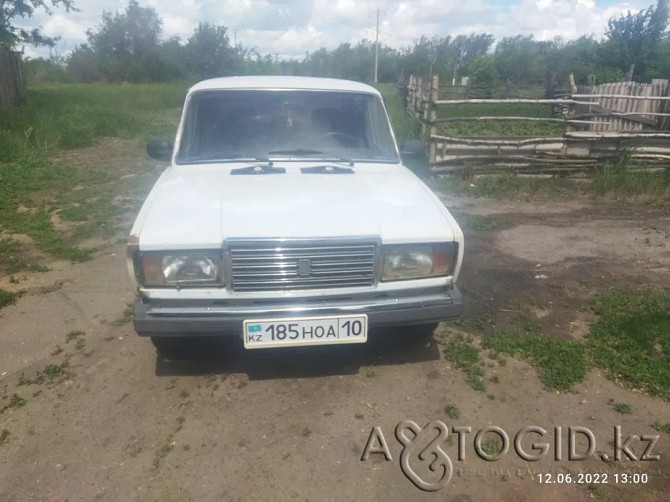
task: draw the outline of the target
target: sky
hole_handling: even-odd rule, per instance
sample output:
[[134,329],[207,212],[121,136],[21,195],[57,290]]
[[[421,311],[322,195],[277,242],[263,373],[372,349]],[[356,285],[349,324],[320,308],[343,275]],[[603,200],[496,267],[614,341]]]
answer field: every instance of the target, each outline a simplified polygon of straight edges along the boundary
[[[442,36],[484,32],[493,34],[497,39],[516,34],[534,35],[536,39],[545,40],[559,36],[570,39],[586,34],[603,37],[608,19],[629,12],[636,12],[656,3],[652,0],[381,0],[139,0],[140,5],[154,7],[163,21],[163,37],[179,36],[186,41],[199,22],[208,22],[228,27],[231,39],[262,54],[275,54],[280,58],[303,58],[307,52],[323,47],[331,49],[345,42],[354,43],[364,38],[374,41],[377,9],[380,13],[380,42],[395,48],[406,47],[421,36]],[[15,22],[27,27],[42,25],[45,35],[62,37],[54,49],[58,54],[65,55],[78,44],[86,42],[86,30],[99,25],[103,11],[124,10],[125,4],[111,0],[74,0],[79,12],[69,13],[57,8],[51,17],[39,11],[32,19]],[[28,57],[48,56],[50,50],[26,46],[25,53]]]

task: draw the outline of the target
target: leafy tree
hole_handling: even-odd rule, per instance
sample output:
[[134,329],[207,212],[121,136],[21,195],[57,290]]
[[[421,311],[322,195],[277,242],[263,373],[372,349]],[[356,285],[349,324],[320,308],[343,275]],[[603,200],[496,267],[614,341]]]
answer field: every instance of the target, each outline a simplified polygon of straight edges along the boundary
[[188,60],[188,67],[190,72],[203,78],[207,78],[237,74],[241,71],[243,58],[236,48],[231,46],[226,27],[207,23],[200,23],[186,44],[186,52]]
[[[137,81],[154,80],[144,67],[148,57],[155,67],[155,50],[158,46],[162,29],[162,22],[155,10],[149,7],[141,7],[136,0],[131,0],[123,12],[113,14],[109,12],[103,12],[102,21],[96,31],[88,30],[87,35],[91,50],[96,53],[100,60],[101,69],[110,81]],[[146,55],[152,51],[152,56]]]
[[39,46],[54,46],[57,38],[49,37],[45,36],[39,27],[29,31],[21,28],[16,27],[14,23],[16,18],[29,18],[33,16],[36,10],[42,10],[51,16],[53,8],[61,6],[65,8],[66,12],[76,11],[73,0],[51,0],[48,2],[44,0],[2,0],[0,3],[0,44],[4,44],[10,47],[14,47],[18,44],[23,43]]
[[498,73],[503,80],[512,82],[516,84],[536,84],[544,82],[546,74],[546,65],[544,55],[542,51],[543,45],[534,40],[533,36],[526,36],[518,35],[513,37],[505,37],[497,45],[494,55],[495,66]]
[[469,65],[469,84],[474,87],[484,90],[485,94],[491,95],[493,90],[499,83],[499,76],[496,70],[493,55],[485,54],[474,57]]
[[657,4],[634,14],[629,11],[627,15],[609,19],[608,28],[601,50],[600,55],[605,65],[613,68],[617,68],[625,73],[634,63],[635,67],[635,74],[638,80],[648,80],[655,77],[661,62],[660,55],[662,51],[661,46],[666,34],[669,12],[668,0],[658,0]]

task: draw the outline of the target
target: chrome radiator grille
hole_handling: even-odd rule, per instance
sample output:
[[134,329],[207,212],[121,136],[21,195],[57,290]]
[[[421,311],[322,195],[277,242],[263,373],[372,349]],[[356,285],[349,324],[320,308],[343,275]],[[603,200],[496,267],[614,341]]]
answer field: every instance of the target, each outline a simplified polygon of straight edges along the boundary
[[368,286],[374,283],[375,271],[376,243],[372,242],[333,244],[291,243],[282,242],[278,243],[248,244],[236,243],[229,248],[232,288],[236,291],[264,291],[338,288]]

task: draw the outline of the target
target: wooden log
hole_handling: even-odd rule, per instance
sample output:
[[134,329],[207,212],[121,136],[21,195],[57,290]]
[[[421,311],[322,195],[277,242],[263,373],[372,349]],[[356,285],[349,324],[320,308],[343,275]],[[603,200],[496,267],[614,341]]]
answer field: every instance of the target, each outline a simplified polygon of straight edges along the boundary
[[462,122],[473,121],[471,122],[488,121],[498,122],[513,121],[538,122],[572,123],[573,124],[596,124],[600,122],[577,120],[579,119],[552,118],[509,116],[480,116],[478,117],[447,117],[435,119],[434,123]]
[[582,99],[587,98],[596,98],[603,99],[607,98],[614,99],[646,100],[647,101],[666,101],[670,100],[670,97],[666,96],[642,96],[632,95],[610,94],[571,94],[572,98]]
[[567,104],[565,105],[574,104],[592,105],[595,103],[576,101],[572,99],[525,99],[476,99],[454,100],[439,100],[435,103],[438,105],[472,104]]

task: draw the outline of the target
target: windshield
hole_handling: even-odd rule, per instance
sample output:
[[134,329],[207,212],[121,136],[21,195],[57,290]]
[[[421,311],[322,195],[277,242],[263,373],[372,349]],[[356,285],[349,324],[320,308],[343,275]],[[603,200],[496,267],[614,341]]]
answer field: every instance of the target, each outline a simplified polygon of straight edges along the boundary
[[343,159],[355,161],[399,162],[385,111],[380,97],[370,94],[349,92],[302,90],[216,90],[196,93],[190,98],[177,159],[177,163],[213,162],[237,159],[280,159],[284,158]]

